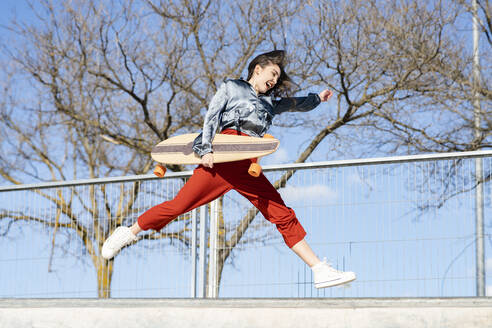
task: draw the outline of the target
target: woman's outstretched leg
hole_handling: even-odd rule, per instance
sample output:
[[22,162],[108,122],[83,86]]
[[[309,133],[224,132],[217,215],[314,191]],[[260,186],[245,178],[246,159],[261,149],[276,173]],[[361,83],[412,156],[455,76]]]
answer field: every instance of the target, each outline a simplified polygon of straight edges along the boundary
[[130,227],[123,226],[117,227],[111,235],[105,242],[102,248],[101,254],[106,259],[110,259],[116,255],[122,248],[137,240],[136,235],[143,230],[153,229],[159,231],[177,217],[197,207],[207,203],[219,197],[231,189],[231,186],[218,175],[215,168],[210,169],[200,166],[195,169],[194,173],[181,189],[174,199],[162,203],[151,208],[142,214],[134,224]]
[[293,246],[291,247],[292,251],[298,255],[309,267],[313,267],[314,266],[321,262],[319,258],[316,255],[308,244],[305,240],[306,239],[303,239],[297,243]]
[[252,177],[247,173],[248,161],[244,162],[236,162],[234,170],[224,170],[220,172],[238,192],[249,200],[252,204],[258,208],[266,219],[275,224],[277,228],[282,235],[287,246],[296,254],[312,269],[314,277],[314,284],[316,288],[323,288],[343,284],[354,280],[356,277],[353,272],[345,272],[336,270],[324,261],[320,261],[319,259],[305,240],[306,233],[296,216],[294,211],[285,205],[279,193],[262,173],[259,177]]

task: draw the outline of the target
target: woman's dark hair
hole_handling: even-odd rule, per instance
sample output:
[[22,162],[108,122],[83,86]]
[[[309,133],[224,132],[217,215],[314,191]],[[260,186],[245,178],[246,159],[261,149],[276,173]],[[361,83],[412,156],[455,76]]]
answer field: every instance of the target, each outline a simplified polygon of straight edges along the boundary
[[284,68],[286,64],[285,51],[283,50],[276,50],[261,54],[256,57],[249,63],[248,68],[248,76],[247,81],[250,80],[254,72],[256,65],[259,65],[263,68],[269,65],[274,64],[278,65],[281,72],[279,77],[275,86],[266,93],[268,95],[273,95],[274,97],[287,96],[291,93],[294,84],[285,71]]

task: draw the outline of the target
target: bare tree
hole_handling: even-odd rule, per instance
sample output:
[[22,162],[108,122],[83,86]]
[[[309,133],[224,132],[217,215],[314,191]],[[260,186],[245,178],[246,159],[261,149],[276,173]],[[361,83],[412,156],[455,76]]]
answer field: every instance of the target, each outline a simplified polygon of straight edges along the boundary
[[[310,86],[329,87],[336,92],[336,111],[313,123],[289,114],[277,123],[287,127],[310,124],[314,133],[295,162],[304,162],[327,137],[344,136],[344,146],[362,142],[352,130],[362,131],[366,149],[390,153],[408,151],[439,151],[476,149],[490,146],[490,108],[484,107],[483,137],[475,141],[462,127],[470,123],[469,103],[470,83],[468,58],[461,55],[464,49],[457,46],[453,34],[449,32],[462,10],[458,5],[412,1],[385,2],[348,0],[328,2],[277,1],[145,0],[104,4],[94,1],[42,2],[41,8],[34,6],[39,22],[31,25],[19,21],[9,27],[19,41],[3,45],[4,53],[15,63],[18,75],[31,85],[28,95],[22,98],[11,88],[4,88],[2,112],[2,147],[9,155],[0,160],[0,173],[5,180],[17,184],[27,181],[42,181],[148,172],[152,164],[149,153],[156,142],[178,133],[200,130],[208,103],[223,78],[241,76],[252,55],[274,48],[287,48],[290,58],[289,71],[298,83],[300,93]],[[20,212],[4,219],[42,221],[56,229],[71,229],[78,234],[101,277],[99,283],[99,297],[109,297],[113,261],[103,261],[98,254],[101,244],[117,225],[127,224],[129,214],[142,212],[134,203],[142,189],[136,184],[111,196],[103,186],[92,186],[90,202],[84,205],[92,220],[85,222],[73,212],[71,199],[78,197],[77,191],[68,195],[40,193],[59,208],[63,219],[26,217]],[[215,285],[219,286],[223,267],[258,214],[256,208],[250,208],[231,230],[226,230],[224,214],[219,219],[218,279]],[[150,239],[172,238],[188,244],[187,230],[168,233],[150,233]],[[290,170],[274,183],[276,188],[284,187],[294,172]],[[488,84],[484,83],[480,92],[485,102],[491,102]],[[27,129],[19,113],[32,113]],[[430,120],[442,119],[438,126],[425,124]]]
[[[450,103],[449,75],[444,75],[443,62],[453,63],[455,69],[463,62],[456,53],[455,43],[448,30],[456,21],[461,8],[444,6],[439,2],[430,5],[424,2],[397,2],[355,1],[314,2],[302,15],[304,19],[295,32],[303,37],[295,40],[295,50],[290,52],[296,59],[291,65],[291,70],[301,83],[301,89],[309,85],[328,86],[337,93],[337,110],[325,119],[317,119],[312,138],[295,162],[304,162],[322,142],[326,138],[341,131],[347,151],[352,148],[353,142],[362,142],[366,148],[358,150],[358,156],[364,155],[365,149],[377,149],[386,153],[393,153],[403,148],[404,140],[416,138],[420,134],[430,137],[411,144],[416,147],[422,143],[443,145],[442,141],[435,141],[436,135],[447,134],[456,145],[463,141],[457,135],[462,132],[454,126],[456,118],[446,118],[446,124],[429,127],[429,133],[417,126],[422,123],[426,128],[432,116],[443,115],[445,108],[439,108],[439,112],[426,113],[422,107],[423,100],[427,109],[436,104],[439,99],[447,97],[450,111],[454,106]],[[223,265],[259,212],[252,207],[228,236],[221,234],[221,247],[218,251],[219,282]],[[274,184],[276,188],[283,188],[295,172],[289,170]],[[411,123],[404,137],[394,138],[402,129],[393,128],[403,121]],[[479,141],[482,146],[489,145],[490,128],[484,128],[484,138]],[[462,143],[468,146],[457,150],[474,149],[475,140],[471,138]],[[299,119],[290,117],[282,122],[287,126],[299,124]],[[346,134],[357,135],[353,129],[367,131],[362,138],[351,137]],[[469,109],[471,98],[464,98],[459,104]],[[416,148],[419,152],[432,151],[439,148]],[[374,136],[373,141],[367,139],[367,132]],[[438,151],[448,151],[453,149],[449,147]],[[461,124],[472,124],[469,119]],[[470,79],[462,83],[469,86]]]
[[[180,132],[195,131],[201,127],[208,102],[223,78],[240,74],[252,54],[260,50],[282,25],[279,20],[294,14],[301,8],[286,0],[284,13],[278,17],[273,10],[273,3],[263,4],[265,12],[254,25],[256,1],[226,7],[217,2],[186,1],[170,2],[133,1],[105,4],[99,1],[52,2],[45,1],[31,6],[38,20],[32,24],[15,21],[8,27],[17,40],[3,43],[5,58],[14,64],[19,85],[32,85],[28,96],[17,94],[13,88],[4,88],[5,99],[13,99],[2,107],[2,146],[9,155],[1,158],[0,173],[4,180],[18,185],[26,181],[52,181],[133,173],[140,174],[148,172],[152,164],[149,154],[151,147],[159,141]],[[109,297],[114,262],[102,260],[100,253],[102,243],[116,226],[129,223],[129,215],[144,211],[134,205],[141,190],[138,183],[129,188],[122,187],[117,195],[111,195],[104,186],[91,186],[87,200],[76,188],[67,193],[34,191],[56,206],[59,214],[55,218],[34,216],[2,209],[0,217],[10,222],[35,221],[49,226],[59,233],[77,233],[98,274],[98,292],[100,297]],[[152,233],[145,238],[153,239],[171,238],[188,244],[187,228],[170,233]],[[220,19],[222,11],[236,12],[228,22]],[[77,212],[74,198],[83,204],[83,212]],[[27,113],[30,119],[27,123],[23,119]],[[175,170],[182,170],[181,166],[171,166]],[[243,54],[232,57],[229,52]],[[93,219],[86,221],[87,213]]]
[[390,153],[463,151],[491,147],[490,82],[486,80],[490,75],[490,55],[482,58],[482,83],[477,86],[481,99],[481,138],[474,139],[474,85],[472,75],[471,44],[466,44],[467,35],[457,34],[457,20],[463,13],[463,8],[456,4],[439,2],[429,4],[417,1],[388,3],[348,1],[333,4],[318,11],[323,13],[304,40],[307,44],[314,34],[327,36],[319,44],[314,44],[310,62],[314,62],[316,58],[324,58],[315,81],[326,83],[339,92],[339,101],[356,113],[355,118],[364,115],[365,119],[356,125],[358,133],[350,133],[354,142],[364,142],[364,146],[371,153],[376,149]]

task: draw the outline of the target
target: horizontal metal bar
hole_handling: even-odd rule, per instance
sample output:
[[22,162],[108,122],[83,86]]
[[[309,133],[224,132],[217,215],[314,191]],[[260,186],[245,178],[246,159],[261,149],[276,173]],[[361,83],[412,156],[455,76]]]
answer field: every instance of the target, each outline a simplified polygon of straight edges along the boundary
[[162,178],[158,177],[153,174],[112,177],[103,178],[85,179],[74,180],[68,181],[59,181],[42,183],[32,184],[27,184],[8,186],[0,186],[0,192],[24,190],[33,189],[43,189],[50,188],[74,186],[87,185],[111,183],[131,182],[140,181],[164,179],[181,178],[188,177],[192,175],[193,171],[183,171],[181,172],[169,172]]
[[492,150],[486,150],[482,151],[455,152],[447,153],[440,153],[416,155],[397,156],[389,157],[368,158],[347,160],[342,160],[324,161],[308,163],[298,163],[262,166],[262,171],[269,171],[291,169],[305,169],[322,168],[335,167],[356,166],[373,165],[390,164],[406,162],[412,162],[436,160],[445,160],[467,158],[492,157]]
[[[266,165],[262,167],[263,171],[271,171],[291,169],[295,170],[321,168],[372,165],[390,164],[408,162],[412,162],[436,160],[444,160],[469,158],[492,157],[492,150],[458,152],[401,156],[370,158],[346,160],[322,161],[321,162]],[[144,175],[138,175],[119,177],[100,178],[53,182],[5,186],[0,186],[0,192],[61,187],[87,185],[95,184],[129,182],[188,177],[192,175],[193,171],[185,171],[181,172],[172,172],[166,173],[166,176],[162,178],[157,177],[152,174]]]

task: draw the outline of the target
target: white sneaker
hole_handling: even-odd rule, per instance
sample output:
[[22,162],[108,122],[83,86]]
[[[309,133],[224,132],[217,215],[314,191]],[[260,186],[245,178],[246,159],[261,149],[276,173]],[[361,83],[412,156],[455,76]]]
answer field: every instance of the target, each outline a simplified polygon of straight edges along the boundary
[[356,276],[354,272],[345,272],[337,270],[331,267],[325,260],[312,267],[314,278],[314,284],[316,288],[323,288],[335,286],[347,283],[352,281],[356,279]]
[[104,243],[101,252],[102,257],[108,260],[112,258],[125,246],[138,239],[131,231],[129,227],[121,226],[117,227]]

